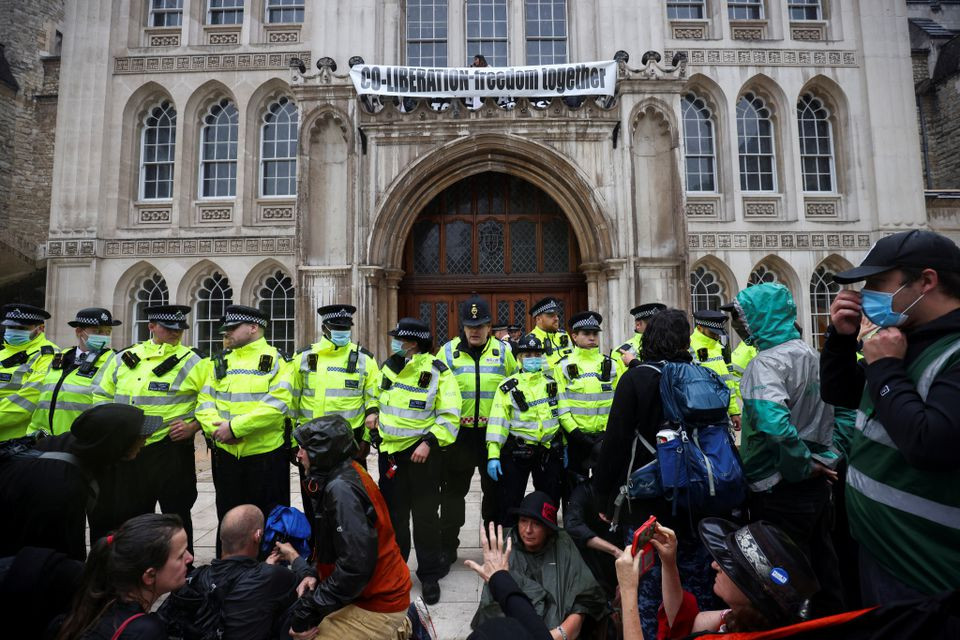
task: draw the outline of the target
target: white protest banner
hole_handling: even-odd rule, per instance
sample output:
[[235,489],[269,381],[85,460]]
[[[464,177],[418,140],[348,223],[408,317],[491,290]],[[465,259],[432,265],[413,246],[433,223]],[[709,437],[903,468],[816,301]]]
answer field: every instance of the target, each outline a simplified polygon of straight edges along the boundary
[[350,76],[359,95],[375,95],[432,98],[509,97],[548,98],[558,96],[613,96],[616,88],[617,65],[615,61],[515,67],[411,67],[359,64],[351,68]]

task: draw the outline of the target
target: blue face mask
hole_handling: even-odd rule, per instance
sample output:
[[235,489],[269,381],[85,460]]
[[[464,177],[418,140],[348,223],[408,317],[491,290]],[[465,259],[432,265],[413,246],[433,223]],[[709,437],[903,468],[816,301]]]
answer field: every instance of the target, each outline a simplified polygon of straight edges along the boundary
[[863,312],[871,322],[881,328],[902,326],[909,318],[907,312],[921,300],[925,294],[921,294],[917,299],[901,312],[896,312],[892,309],[893,297],[908,285],[904,284],[896,291],[892,293],[882,292],[865,289],[861,292],[862,299],[861,304]]
[[31,337],[30,338],[31,330],[19,329],[7,328],[4,333],[4,341],[13,346],[19,346],[25,344],[30,341]]
[[391,338],[391,353],[398,355],[405,355],[405,350],[403,346],[403,342],[396,338]]
[[346,346],[350,342],[351,336],[351,330],[335,330],[331,329],[329,338],[332,343],[338,347]]
[[99,351],[109,347],[111,343],[111,336],[91,334],[86,337],[85,342],[88,348],[93,351]]
[[538,372],[542,370],[543,366],[543,358],[536,356],[529,356],[522,359],[522,366],[525,372]]

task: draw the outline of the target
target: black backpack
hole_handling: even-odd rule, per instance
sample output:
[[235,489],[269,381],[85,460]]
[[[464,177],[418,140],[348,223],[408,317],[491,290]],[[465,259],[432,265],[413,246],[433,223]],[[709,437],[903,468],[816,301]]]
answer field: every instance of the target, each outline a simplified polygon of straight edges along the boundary
[[36,444],[45,437],[46,433],[39,431],[22,437],[0,442],[0,464],[17,459],[37,458],[51,460],[57,460],[74,466],[81,472],[88,485],[89,493],[86,506],[87,513],[91,513],[99,496],[99,486],[96,480],[87,469],[75,455],[67,452],[57,451],[40,451],[35,448]]
[[197,568],[191,573],[183,587],[171,593],[157,612],[167,626],[170,640],[220,640],[226,631],[222,608],[225,595],[233,585],[233,579],[217,585],[213,580],[211,567],[208,565]]

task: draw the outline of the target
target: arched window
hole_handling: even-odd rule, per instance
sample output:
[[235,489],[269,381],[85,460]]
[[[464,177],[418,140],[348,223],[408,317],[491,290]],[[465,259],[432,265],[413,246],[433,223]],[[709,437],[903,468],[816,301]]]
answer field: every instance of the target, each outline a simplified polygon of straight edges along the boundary
[[704,310],[719,310],[720,306],[725,302],[723,298],[724,288],[721,281],[717,275],[704,266],[699,266],[690,274],[691,307],[694,312]]
[[265,333],[266,340],[272,345],[288,355],[292,355],[295,351],[295,335],[294,331],[295,305],[294,287],[291,277],[278,270],[265,278],[257,294],[258,308],[269,316],[270,322]]
[[232,289],[228,279],[219,272],[215,272],[203,279],[196,296],[196,305],[194,315],[194,327],[196,338],[195,346],[208,355],[212,355],[222,350],[222,338],[218,332],[219,327],[225,314],[226,307],[232,304]]
[[824,344],[826,329],[829,322],[830,306],[842,287],[833,280],[833,272],[825,266],[819,266],[812,275],[810,285],[811,319],[813,343],[818,349],[822,349]]
[[260,196],[296,196],[298,132],[299,115],[296,105],[285,96],[270,104],[264,115],[261,131],[261,163]]
[[176,120],[177,114],[172,104],[168,101],[164,101],[150,110],[144,121],[141,138],[140,200],[165,199],[172,199],[176,137]]
[[224,99],[212,106],[203,120],[201,139],[200,198],[231,198],[236,196],[238,130],[238,112],[234,104],[229,99]]
[[768,268],[766,265],[760,264],[750,273],[747,287],[765,283],[775,283],[780,281],[778,274],[774,271]]
[[408,0],[406,8],[406,64],[412,66],[441,67],[447,66],[447,41],[448,27],[447,0]]
[[739,99],[737,106],[737,120],[739,155],[740,181],[742,191],[776,191],[774,130],[770,111],[763,100],[752,92],[746,94]]
[[566,0],[525,0],[526,51],[526,65],[557,64],[566,63],[568,58]]
[[714,129],[710,111],[706,105],[704,100],[693,93],[688,93],[681,99],[681,106],[683,121],[686,186],[688,192],[712,192],[716,190]]
[[142,342],[149,338],[149,332],[146,309],[152,306],[169,304],[169,291],[164,278],[158,273],[154,273],[141,280],[133,296],[133,306],[131,312],[131,337],[134,342]]
[[801,162],[804,192],[830,192],[834,190],[834,154],[832,128],[829,118],[830,114],[821,100],[810,93],[800,96],[797,106]]
[[489,66],[498,67],[507,66],[508,37],[507,22],[507,0],[467,0],[466,7],[467,53],[467,65],[471,63],[474,56],[478,54],[483,54]]

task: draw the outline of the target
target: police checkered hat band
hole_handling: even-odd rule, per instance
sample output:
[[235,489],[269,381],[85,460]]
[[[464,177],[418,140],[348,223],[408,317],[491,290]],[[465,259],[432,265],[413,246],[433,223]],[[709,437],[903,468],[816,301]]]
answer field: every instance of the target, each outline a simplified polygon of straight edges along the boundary
[[348,319],[352,319],[353,314],[344,309],[322,314],[320,316],[322,322],[326,322],[332,320],[344,318]]
[[228,312],[225,317],[223,324],[226,325],[234,325],[248,323],[256,324],[263,327],[267,326],[267,320],[264,318],[241,313],[232,313]]
[[41,310],[30,307],[10,306],[5,314],[4,319],[17,322],[21,324],[39,324],[44,322],[50,316]]
[[572,330],[589,329],[600,329],[600,322],[596,315],[591,315],[573,322],[571,326]]
[[554,312],[554,313],[559,312],[559,306],[554,298],[548,298],[538,302],[530,311],[531,316],[535,316],[543,313]]
[[399,338],[404,337],[409,337],[421,340],[426,340],[430,338],[430,333],[427,331],[417,331],[405,328],[399,328],[393,332],[394,336]]
[[178,311],[173,313],[165,313],[157,312],[148,314],[148,321],[153,322],[180,322],[186,320],[185,315],[181,312]]
[[721,332],[725,332],[726,330],[724,323],[706,320],[695,319],[695,325],[700,326],[711,329]]

